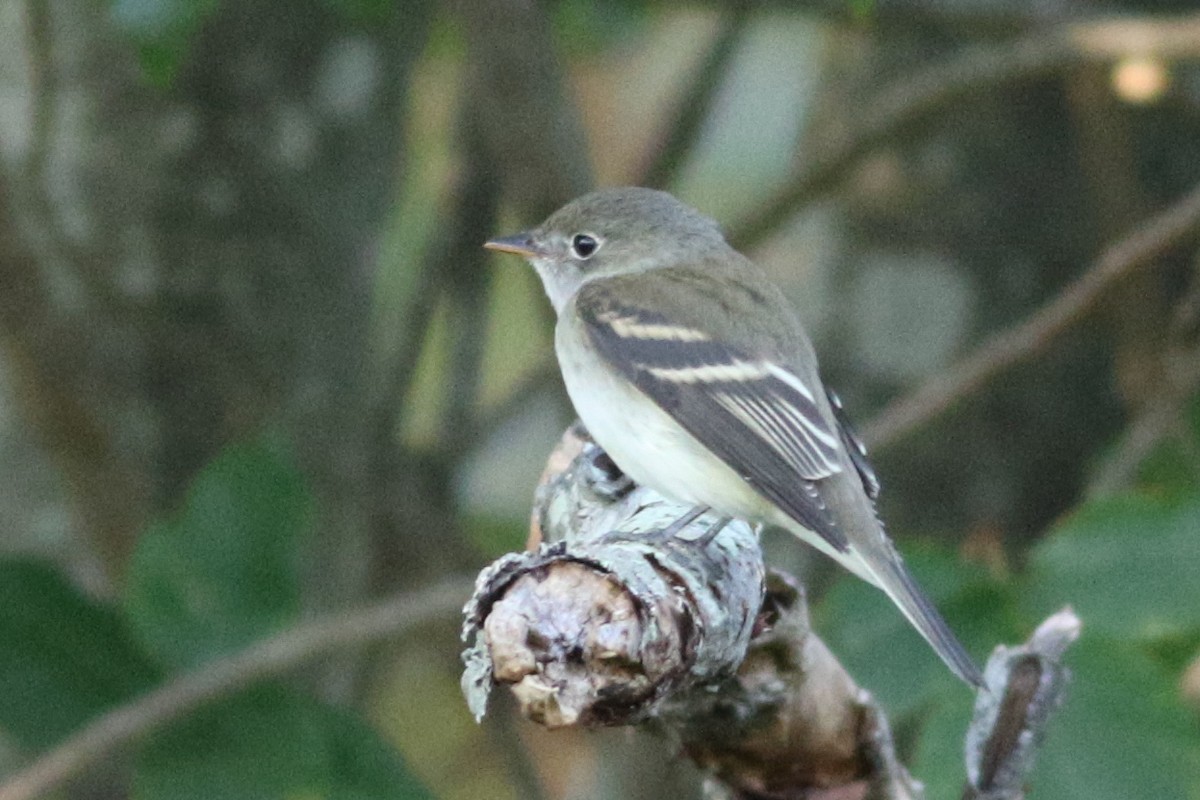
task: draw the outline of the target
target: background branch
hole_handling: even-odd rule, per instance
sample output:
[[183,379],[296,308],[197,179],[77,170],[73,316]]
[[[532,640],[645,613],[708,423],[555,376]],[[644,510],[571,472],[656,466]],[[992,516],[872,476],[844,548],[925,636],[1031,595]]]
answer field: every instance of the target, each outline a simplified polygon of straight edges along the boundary
[[32,800],[56,789],[113,754],[180,719],[201,706],[234,693],[264,679],[282,673],[320,656],[400,636],[456,610],[470,590],[471,581],[457,576],[418,592],[407,592],[360,610],[327,615],[298,625],[233,655],[213,661],[101,716],[0,785],[0,800]]
[[1024,322],[994,336],[955,366],[940,373],[914,392],[893,402],[863,428],[864,439],[873,447],[886,446],[934,418],[1008,368],[1040,353],[1056,338],[1096,308],[1106,292],[1121,278],[1195,237],[1200,230],[1200,186],[1196,186],[1175,204],[1147,220],[1134,231],[1108,248],[1089,270]]
[[[688,510],[628,482],[603,452],[571,428],[551,456],[535,502],[537,551],[506,555],[483,571],[465,611],[463,690],[473,714],[482,718],[493,685],[508,685],[526,717],[547,727],[644,724],[667,735],[713,780],[709,798],[872,797],[888,800],[921,800],[924,790],[900,765],[885,714],[811,630],[803,590],[788,576],[773,572],[763,584],[761,556],[754,533],[741,521],[713,530],[707,514],[667,537],[663,528]],[[1061,701],[1067,676],[1060,657],[1079,634],[1079,619],[1062,611],[1042,624],[1026,646],[996,648],[985,670],[986,689],[977,694],[975,717],[968,732],[968,787],[997,800],[1023,784],[1050,717]]]
[[1015,41],[973,46],[882,90],[874,100],[864,105],[861,123],[829,152],[807,159],[805,167],[731,228],[727,236],[737,249],[752,249],[774,233],[796,211],[837,186],[868,155],[880,146],[909,138],[932,123],[943,121],[956,105],[972,95],[1005,85],[1052,74],[1066,67],[1097,60],[1106,61],[1125,55],[1179,57],[1200,55],[1200,14],[1163,20],[1106,20],[1076,23],[1051,34],[1040,33]]
[[1045,735],[1048,722],[1063,701],[1070,674],[1061,662],[1064,652],[1079,638],[1082,623],[1072,610],[1064,609],[1044,621],[1026,644],[1016,647],[997,646],[985,668],[986,690],[978,694],[974,716],[966,737],[967,780],[963,800],[1019,800],[1024,797],[1025,783]]
[[708,118],[730,64],[751,18],[751,3],[739,0],[727,11],[713,43],[702,61],[691,76],[676,106],[673,117],[667,126],[665,137],[656,138],[638,177],[633,182],[637,185],[666,189],[670,187],[699,138],[704,122]]
[[482,370],[483,352],[487,342],[488,300],[491,273],[481,243],[493,234],[497,221],[500,198],[500,177],[484,148],[482,123],[474,109],[480,98],[468,91],[461,113],[460,132],[465,165],[455,196],[457,200],[450,226],[453,238],[439,269],[445,280],[453,315],[459,321],[453,332],[442,426],[443,451],[450,464],[457,463],[476,442],[471,436]]
[[568,100],[567,90],[544,5],[516,0],[478,0],[468,4],[457,3],[467,37],[472,94],[478,99],[477,112],[486,156],[495,164],[504,164],[505,194],[525,216],[539,220],[566,201],[589,190],[593,181],[585,138],[576,107]]
[[627,724],[648,717],[666,694],[731,671],[743,658],[762,597],[763,565],[753,529],[742,521],[724,522],[709,511],[673,534],[663,534],[691,510],[643,488],[632,488],[601,449],[577,436],[573,427],[550,459],[554,465],[567,461],[565,469],[549,470],[537,494],[538,529],[547,537],[535,551],[507,555],[484,570],[465,612],[464,637],[468,644],[462,685],[472,712],[481,719],[493,684],[509,685],[524,715],[547,726]]

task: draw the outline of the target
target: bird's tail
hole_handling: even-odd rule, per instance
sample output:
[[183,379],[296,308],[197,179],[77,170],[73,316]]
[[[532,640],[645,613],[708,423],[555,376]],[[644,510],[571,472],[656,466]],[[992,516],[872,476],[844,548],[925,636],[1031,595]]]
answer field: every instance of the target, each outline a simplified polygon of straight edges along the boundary
[[955,675],[976,689],[984,686],[982,674],[974,661],[951,630],[932,602],[921,589],[890,542],[884,540],[864,553],[855,548],[837,559],[854,572],[883,590]]

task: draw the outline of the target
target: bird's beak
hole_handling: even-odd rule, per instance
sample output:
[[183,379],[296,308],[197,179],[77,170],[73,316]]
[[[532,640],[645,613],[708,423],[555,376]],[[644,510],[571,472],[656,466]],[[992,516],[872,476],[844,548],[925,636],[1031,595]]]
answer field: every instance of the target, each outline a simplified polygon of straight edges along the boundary
[[515,254],[527,258],[538,256],[542,253],[530,232],[524,232],[514,235],[490,239],[483,244],[485,248],[502,252]]

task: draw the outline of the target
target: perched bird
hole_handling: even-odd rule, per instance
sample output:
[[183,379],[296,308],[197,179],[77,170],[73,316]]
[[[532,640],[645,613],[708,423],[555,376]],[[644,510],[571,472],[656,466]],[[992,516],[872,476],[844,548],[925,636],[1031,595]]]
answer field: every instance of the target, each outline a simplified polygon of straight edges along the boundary
[[877,516],[874,499],[879,487],[862,447],[847,426],[835,397],[824,390],[814,349],[782,293],[758,267],[727,244],[715,222],[666,193],[641,187],[598,190],[572,201],[531,231],[488,241],[485,247],[524,256],[536,270],[557,313],[556,352],[569,397],[591,435],[629,477],[677,501],[712,508],[721,514],[785,528],[886,593],[956,675],[970,685],[983,685],[979,670],[907,570]]

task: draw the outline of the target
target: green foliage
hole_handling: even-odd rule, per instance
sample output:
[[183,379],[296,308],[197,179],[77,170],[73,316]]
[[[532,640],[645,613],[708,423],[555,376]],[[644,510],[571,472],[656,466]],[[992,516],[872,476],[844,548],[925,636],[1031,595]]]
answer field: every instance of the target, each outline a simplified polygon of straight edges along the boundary
[[1027,595],[1034,615],[1042,615],[1069,600],[1091,631],[1135,641],[1200,632],[1200,495],[1174,501],[1131,495],[1092,502],[1078,510],[1033,551],[1030,590]]
[[188,667],[243,646],[282,627],[297,617],[300,596],[299,559],[309,515],[309,497],[299,473],[276,447],[261,442],[231,447],[202,471],[191,488],[183,511],[178,518],[153,525],[141,538],[131,563],[125,607],[137,635],[159,662],[174,667]]
[[218,8],[220,0],[112,0],[110,13],[117,29],[123,31],[136,43],[143,72],[151,83],[164,87],[170,84],[187,53],[192,39],[196,33]]
[[26,561],[0,562],[0,683],[0,725],[24,747],[38,750],[52,744],[95,715],[147,689],[158,679],[157,671],[132,641],[116,611],[87,599],[49,566]]
[[137,762],[133,794],[140,800],[196,800],[254,798],[336,798],[342,800],[423,800],[431,795],[409,775],[397,755],[357,718],[275,684],[266,684],[204,710],[159,737],[142,751]]
[[1200,745],[1194,717],[1179,703],[1176,679],[1133,643],[1086,629],[1090,619],[1084,616],[1085,635],[1068,656],[1074,675],[1066,704],[1052,724],[1044,750],[1039,754],[1039,764],[1032,777],[1033,797],[1051,797],[1063,800],[1121,800],[1128,798],[1196,797],[1200,782]]
[[[1196,719],[1179,700],[1176,669],[1193,652],[1200,630],[1200,497],[1172,492],[1155,496],[1135,494],[1090,502],[1075,512],[1031,551],[1030,569],[1018,581],[1002,584],[956,561],[950,554],[927,550],[912,551],[910,566],[975,655],[998,642],[1020,642],[1049,613],[1070,603],[1084,620],[1084,636],[1066,657],[1074,676],[1063,711],[1050,724],[1046,745],[1033,776],[1033,797],[1102,800],[1136,797],[1182,797],[1200,788],[1200,744]],[[854,675],[881,699],[897,720],[917,723],[920,736],[911,760],[911,770],[930,786],[931,797],[954,797],[964,777],[962,743],[972,698],[949,675],[925,645],[875,591],[858,581],[844,581],[833,589],[819,608],[818,627]]]
[[[285,450],[268,437],[229,448],[198,474],[179,516],[153,525],[142,538],[132,560],[124,605],[112,608],[87,599],[49,566],[21,561],[0,561],[0,724],[21,746],[34,750],[50,746],[93,717],[148,690],[171,673],[193,667],[268,635],[297,618],[299,603],[298,566],[310,515],[311,497]],[[421,800],[430,796],[406,769],[399,756],[359,719],[277,683],[264,683],[204,708],[164,732],[155,733],[135,758],[134,794],[144,800],[310,798]]]
[[[815,611],[817,630],[860,683],[869,688],[890,709],[909,715],[942,698],[957,697],[970,704],[971,693],[952,676],[928,645],[881,592],[860,580],[839,580]],[[908,566],[978,662],[996,642],[1024,639],[1012,588],[994,579],[981,569],[960,563],[947,550],[926,546],[905,546]]]
[[563,0],[553,6],[553,23],[558,34],[557,38],[570,55],[585,55],[601,52],[615,41],[632,36],[643,29],[651,17],[645,4],[631,0],[614,0],[604,3],[596,3],[589,0]]

